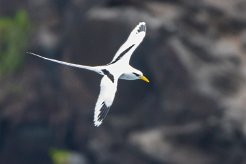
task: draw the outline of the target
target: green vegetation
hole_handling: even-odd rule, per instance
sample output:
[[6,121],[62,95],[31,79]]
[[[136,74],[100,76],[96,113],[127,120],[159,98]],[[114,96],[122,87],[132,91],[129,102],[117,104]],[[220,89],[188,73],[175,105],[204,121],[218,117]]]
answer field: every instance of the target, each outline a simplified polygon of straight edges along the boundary
[[52,149],[50,152],[50,154],[54,164],[67,164],[69,160],[70,154],[70,152],[65,150],[57,149]]
[[11,18],[7,17],[0,17],[0,76],[2,76],[6,74],[12,73],[18,69],[22,64],[24,59],[24,51],[27,45],[27,41],[29,36],[30,30],[30,21],[27,12],[23,10],[21,10],[16,13],[15,17]]

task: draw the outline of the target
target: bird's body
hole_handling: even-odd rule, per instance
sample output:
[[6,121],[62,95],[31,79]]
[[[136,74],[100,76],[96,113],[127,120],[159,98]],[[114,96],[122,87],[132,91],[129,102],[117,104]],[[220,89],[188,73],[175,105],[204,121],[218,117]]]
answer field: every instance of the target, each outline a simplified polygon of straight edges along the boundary
[[95,126],[100,126],[107,114],[111,105],[112,105],[117,89],[118,79],[130,80],[134,80],[141,79],[149,83],[149,80],[144,76],[142,72],[136,69],[129,65],[130,58],[132,54],[142,41],[145,36],[146,30],[146,26],[144,22],[140,22],[133,30],[130,34],[127,40],[119,49],[110,63],[106,65],[98,66],[87,66],[76,64],[61,61],[44,57],[34,53],[28,52],[28,53],[50,61],[70,66],[88,70],[96,72],[99,74],[103,75],[100,86],[100,93],[95,107],[94,118],[94,122]]

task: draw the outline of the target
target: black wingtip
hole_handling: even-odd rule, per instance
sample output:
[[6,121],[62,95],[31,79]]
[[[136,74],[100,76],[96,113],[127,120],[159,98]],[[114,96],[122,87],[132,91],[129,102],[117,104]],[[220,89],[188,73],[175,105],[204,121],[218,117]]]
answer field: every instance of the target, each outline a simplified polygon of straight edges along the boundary
[[146,24],[143,22],[142,22],[138,30],[138,32],[140,32],[144,31],[145,33],[146,29]]
[[101,111],[99,115],[98,116],[98,121],[102,122],[106,117],[109,111],[109,106],[108,108],[104,102],[102,104],[101,110],[100,108]]

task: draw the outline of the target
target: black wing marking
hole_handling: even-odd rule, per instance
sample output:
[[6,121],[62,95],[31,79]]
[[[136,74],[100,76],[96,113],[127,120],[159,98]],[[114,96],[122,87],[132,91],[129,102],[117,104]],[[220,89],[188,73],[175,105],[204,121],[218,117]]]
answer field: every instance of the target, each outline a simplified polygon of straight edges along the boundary
[[123,57],[135,44],[132,45],[122,52],[115,60],[108,64],[112,64],[115,63]]
[[102,71],[114,84],[114,77],[108,70],[104,69]]
[[105,105],[105,101],[104,103],[103,101],[102,106],[100,110],[100,114],[98,116],[98,121],[102,122],[106,117],[108,113],[110,108]]

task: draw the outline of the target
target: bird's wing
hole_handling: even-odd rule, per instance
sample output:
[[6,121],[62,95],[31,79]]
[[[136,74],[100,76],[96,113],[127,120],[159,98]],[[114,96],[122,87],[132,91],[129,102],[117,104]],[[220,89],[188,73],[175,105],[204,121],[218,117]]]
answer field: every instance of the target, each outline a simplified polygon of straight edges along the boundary
[[94,125],[98,127],[99,126],[103,123],[102,122],[105,118],[106,117],[113,102],[117,88],[117,86],[118,78],[114,80],[114,83],[108,76],[104,75],[101,81],[100,88],[100,94],[99,94],[95,108],[94,117]]
[[129,63],[130,58],[135,49],[137,48],[144,38],[146,33],[146,26],[145,22],[141,22],[133,29],[128,38],[125,42],[119,49],[116,53],[113,59],[109,64],[111,64],[115,63],[120,60],[124,60],[128,62]]

